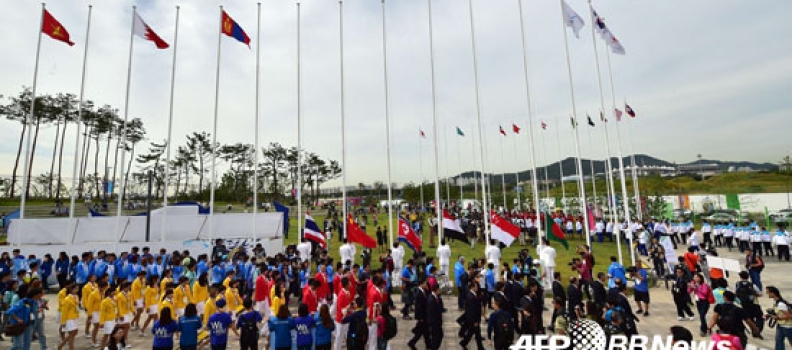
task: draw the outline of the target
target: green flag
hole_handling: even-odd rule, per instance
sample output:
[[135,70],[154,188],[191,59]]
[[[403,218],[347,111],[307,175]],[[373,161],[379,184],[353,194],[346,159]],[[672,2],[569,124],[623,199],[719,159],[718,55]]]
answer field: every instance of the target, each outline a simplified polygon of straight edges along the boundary
[[463,131],[458,127],[456,127],[456,133],[460,136],[464,137],[465,135]]
[[564,246],[567,251],[569,246],[564,233],[562,229],[559,224],[552,219],[549,212],[545,212],[545,230],[547,237],[548,241],[554,241],[558,242]]

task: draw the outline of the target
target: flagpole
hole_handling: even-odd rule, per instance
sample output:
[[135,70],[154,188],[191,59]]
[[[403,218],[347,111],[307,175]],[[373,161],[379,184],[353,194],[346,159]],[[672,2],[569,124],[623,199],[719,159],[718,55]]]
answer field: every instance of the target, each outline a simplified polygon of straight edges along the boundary
[[215,212],[216,169],[217,147],[217,136],[219,109],[219,97],[220,75],[222,32],[223,5],[219,6],[221,16],[220,17],[220,26],[218,32],[217,60],[216,69],[215,99],[214,104],[214,114],[213,123],[212,142],[211,146],[212,152],[211,162],[212,167],[212,171],[211,175],[212,179],[210,189],[210,236],[211,240],[210,244],[214,244],[215,232],[215,222],[214,218]]
[[461,160],[461,147],[459,137],[463,137],[461,135],[457,135],[456,141],[457,155],[458,160],[459,174],[457,178],[459,183],[459,201],[458,206],[462,210],[463,192],[463,180],[462,175],[464,171]]
[[504,142],[503,137],[505,137],[505,135],[501,135],[503,136],[500,140],[501,163],[504,168],[502,171],[502,187],[503,205],[503,209],[508,212],[508,208],[507,204],[506,193],[505,174],[506,172],[505,170],[506,164],[504,156],[504,152],[503,145]]
[[[538,230],[537,237],[543,237],[542,233],[543,229],[539,219],[540,215],[539,189],[538,185],[536,159],[536,153],[534,141],[532,108],[529,79],[527,48],[523,10],[522,4],[522,0],[517,0],[520,18],[521,39],[523,58],[523,67],[524,79],[526,90],[526,99],[528,114],[528,138],[530,149],[532,176],[532,184],[535,210],[537,217],[535,224]],[[545,168],[545,176],[547,181],[547,172]],[[541,240],[537,239],[537,246]],[[549,196],[549,187],[548,189],[548,198]]]
[[[473,168],[472,175],[473,173],[474,195],[474,201],[478,202],[479,194],[478,196],[479,190],[479,183],[475,173],[476,171],[476,155],[475,132],[471,132],[471,153],[473,161]],[[475,129],[475,125],[471,125],[471,131]],[[480,174],[483,179],[483,170]],[[483,199],[482,201],[482,211],[483,209]]]
[[[520,208],[517,210],[522,211],[521,190],[519,174],[519,170],[515,170],[515,179],[516,183],[515,188],[516,195],[517,193],[518,205],[514,208]],[[517,136],[515,136],[513,140],[515,154],[518,154],[518,145]]]
[[450,181],[449,183],[450,176],[449,161],[448,152],[447,131],[444,135],[444,155],[445,161],[444,163],[445,167],[446,197],[447,201],[446,203],[446,207],[450,207]]
[[[607,187],[609,191],[610,199],[608,207],[611,214],[610,219],[611,222],[618,222],[618,210],[615,208],[616,204],[616,195],[613,177],[613,171],[611,158],[609,134],[607,121],[603,120],[605,136],[606,155],[607,179]],[[597,74],[601,106],[601,117],[605,109],[603,88],[597,44],[594,27],[596,20],[594,17],[593,9],[589,0],[590,8],[590,14],[592,21],[591,31],[595,58],[595,65]]]
[[74,214],[76,202],[77,190],[77,181],[79,165],[78,164],[79,159],[80,139],[82,123],[84,92],[88,52],[88,47],[90,32],[90,26],[92,15],[92,5],[88,5],[88,19],[86,29],[86,34],[84,47],[83,62],[81,76],[78,111],[76,122],[77,126],[77,130],[73,163],[72,179],[69,211],[70,225],[74,225],[74,228],[71,234],[72,238],[71,243],[76,232],[76,223],[74,220]]
[[[302,131],[302,90],[301,79],[302,75],[301,66],[301,43],[299,42],[301,34],[300,29],[301,25],[300,20],[300,0],[297,1],[298,17],[297,77],[297,179],[296,188],[293,192],[297,198],[297,234],[300,239],[304,238],[303,222],[302,218],[305,214],[302,209],[302,166],[303,160]],[[341,83],[341,95],[342,159],[342,170],[343,184],[346,185],[346,172],[344,116],[343,57],[343,20],[341,16],[340,31],[340,41],[341,45],[340,49]],[[346,223],[346,216],[343,221]],[[346,206],[346,200],[343,205]]]
[[[340,49],[339,53],[340,57],[340,94],[341,98],[340,103],[342,151],[342,189],[343,209],[342,213],[344,217],[344,230],[343,230],[345,237],[348,237],[347,225],[349,221],[347,215],[347,171],[346,152],[345,121],[344,69],[343,33],[343,0],[339,0],[339,37]],[[299,10],[299,1],[298,3],[298,12]]]
[[542,134],[542,144],[544,156],[544,161],[548,163],[547,164],[544,168],[545,186],[546,195],[547,199],[550,199],[550,188],[548,171],[550,162],[549,161],[549,157],[547,151],[547,144],[545,138],[545,133],[546,129],[543,129]]
[[564,37],[569,83],[573,117],[574,124],[573,125],[575,136],[575,141],[577,158],[578,185],[579,189],[581,210],[584,220],[584,232],[587,238],[588,243],[590,239],[589,230],[585,187],[584,188],[582,166],[580,158],[580,152],[577,125],[577,116],[575,98],[571,64],[568,42],[568,38],[563,11],[564,0],[560,0],[560,4],[562,9],[562,28],[564,33]]
[[443,218],[443,209],[441,205],[441,201],[439,185],[439,175],[440,177],[439,166],[438,137],[437,116],[436,87],[434,53],[434,41],[433,34],[432,13],[431,0],[427,0],[428,12],[430,51],[431,81],[432,115],[433,143],[434,143],[435,177],[434,181],[435,191],[436,208],[438,235],[438,243],[442,241],[444,231],[442,222]]
[[[598,199],[596,185],[596,176],[594,164],[594,156],[589,160],[590,166],[590,173],[592,178],[593,194],[594,198],[593,203],[596,209]],[[593,146],[591,133],[591,129],[588,129],[588,137],[589,149],[593,150]],[[589,118],[591,116],[586,116]]]
[[564,180],[563,163],[564,159],[561,146],[560,130],[560,125],[557,118],[554,118],[556,128],[558,151],[560,160],[559,161],[560,179],[562,191],[562,206],[564,211],[566,212],[566,194]]
[[128,131],[127,129],[131,78],[132,65],[134,42],[134,26],[136,14],[136,6],[132,6],[132,15],[128,61],[127,77],[125,97],[124,108],[124,119],[121,145],[122,145],[120,172],[122,179],[119,191],[117,206],[117,212],[115,232],[116,237],[115,242],[115,249],[117,252],[121,232],[119,232],[126,184],[125,170],[126,158],[126,143]]
[[253,235],[254,245],[257,241],[257,223],[258,201],[258,188],[259,166],[258,160],[259,150],[259,135],[260,113],[260,54],[261,22],[261,3],[257,2],[257,20],[256,63],[256,75],[255,82],[256,94],[255,98],[254,137],[253,162],[254,166],[253,189]]
[[[21,195],[20,212],[20,222],[24,222],[25,210],[30,174],[31,147],[32,131],[32,127],[28,127],[26,140],[25,155],[23,173],[23,179]],[[31,103],[29,115],[26,122],[28,125],[32,125],[34,119],[38,71],[41,45],[42,31],[46,3],[42,3],[39,29],[36,53],[36,57],[34,67],[34,74],[31,95]],[[24,230],[19,231],[24,233]]]
[[169,175],[168,166],[171,162],[172,140],[173,109],[174,103],[175,78],[178,41],[178,31],[180,6],[176,5],[176,15],[174,41],[173,51],[170,98],[169,108],[168,131],[166,157],[166,162],[164,178],[164,195],[163,208],[165,208],[161,221],[160,242],[165,242],[165,237],[167,214],[168,199]]
[[387,167],[387,185],[388,207],[388,219],[389,241],[391,246],[393,246],[394,240],[393,224],[392,193],[391,164],[391,142],[389,102],[388,66],[387,51],[386,20],[386,7],[385,0],[382,0],[382,31],[383,53],[384,90],[384,98],[386,133]]
[[485,223],[484,228],[486,236],[487,242],[484,243],[486,248],[489,244],[489,227],[490,223],[489,212],[489,204],[486,193],[486,187],[487,189],[484,162],[484,136],[481,119],[481,113],[480,92],[478,74],[477,49],[476,48],[475,31],[472,0],[469,0],[469,11],[471,35],[472,50],[474,74],[474,79],[476,99],[476,110],[477,124],[480,137],[479,153],[480,161],[480,168],[482,180],[483,205],[482,210],[482,215]]
[[423,160],[422,162],[423,154],[422,140],[423,138],[423,131],[419,129],[419,157],[420,184],[420,209],[422,213],[425,205],[424,196],[423,186],[425,181],[423,170]]
[[[616,123],[617,137],[617,146],[619,167],[623,199],[624,217],[629,222],[631,218],[630,216],[629,205],[625,175],[624,169],[624,165],[621,147],[621,140],[619,122],[618,119]],[[615,94],[609,50],[605,49],[606,53],[612,98],[613,107],[614,113],[616,108],[615,101]],[[632,264],[635,265],[635,253],[633,247],[633,238],[630,236],[630,251]],[[620,235],[617,235],[618,240],[620,243]],[[619,247],[619,253],[621,256],[621,247]]]
[[629,148],[631,156],[633,183],[635,195],[636,207],[636,213],[639,221],[643,221],[643,212],[641,204],[639,185],[638,178],[638,173],[635,161],[635,153],[633,147],[633,129],[632,125],[635,120],[631,120],[628,124],[629,132],[628,138],[629,138]]

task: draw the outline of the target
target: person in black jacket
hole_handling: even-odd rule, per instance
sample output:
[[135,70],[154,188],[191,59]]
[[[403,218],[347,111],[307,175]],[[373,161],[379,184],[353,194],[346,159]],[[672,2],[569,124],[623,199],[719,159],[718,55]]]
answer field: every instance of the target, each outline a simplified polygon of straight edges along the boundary
[[408,345],[411,350],[416,350],[415,345],[422,336],[428,349],[429,347],[429,339],[428,328],[426,324],[427,318],[427,283],[425,279],[420,281],[418,288],[417,286],[414,291],[414,306],[415,310],[414,315],[416,322],[412,332],[414,336],[409,340]]
[[510,307],[507,311],[512,315],[512,321],[513,325],[517,325],[519,316],[518,309],[520,301],[523,295],[523,287],[517,282],[522,278],[520,273],[513,274],[510,270],[507,274],[507,281],[506,285],[504,289],[506,295],[511,302]]
[[626,295],[627,287],[624,283],[617,284],[618,292],[616,296],[617,300],[616,306],[624,310],[624,325],[625,335],[630,336],[637,334],[637,325],[636,323],[640,321],[633,311],[631,306],[629,300]]
[[366,318],[365,301],[361,296],[356,299],[348,310],[348,314],[343,318],[342,323],[349,324],[347,335],[347,345],[349,350],[361,350],[365,349],[366,344],[368,337],[375,336],[375,335],[370,334],[366,336],[355,333],[361,329],[365,329]]
[[558,297],[563,301],[563,305],[566,305],[567,299],[566,292],[561,282],[561,272],[554,272],[553,276],[554,278],[552,285],[552,292],[554,298]]
[[[458,306],[460,310],[463,310],[466,302],[465,296],[467,291],[469,290],[469,284],[471,279],[473,268],[471,264],[466,271],[459,277],[458,294]],[[464,261],[461,257],[460,261]]]
[[481,334],[481,329],[480,324],[482,316],[482,302],[479,290],[479,283],[471,283],[469,286],[469,290],[464,294],[466,299],[464,319],[460,333],[463,333],[462,339],[459,344],[462,348],[467,349],[467,345],[475,335],[477,350],[484,350],[483,341]]
[[428,330],[429,338],[429,342],[427,346],[427,350],[437,350],[440,348],[444,334],[442,324],[443,326],[442,311],[444,306],[442,300],[439,295],[439,285],[434,285],[431,293],[427,295],[426,319],[426,323]]
[[583,315],[583,305],[582,300],[583,296],[581,291],[579,287],[579,280],[575,277],[570,277],[570,283],[567,290],[568,301],[567,304],[567,309],[569,313],[570,318],[573,320],[577,319]]
[[688,305],[690,298],[688,288],[688,281],[685,277],[685,271],[678,267],[675,272],[676,276],[672,290],[673,299],[676,306],[679,321],[683,321],[686,314],[689,320],[694,320],[694,314]]
[[496,291],[493,295],[493,301],[502,300],[503,310],[510,310],[512,306],[512,301],[506,293],[506,282],[502,281],[498,281],[495,286]]
[[605,305],[607,292],[605,287],[605,283],[607,283],[607,273],[601,272],[597,274],[597,278],[592,284],[593,295],[594,299],[594,303],[598,310],[601,310]]

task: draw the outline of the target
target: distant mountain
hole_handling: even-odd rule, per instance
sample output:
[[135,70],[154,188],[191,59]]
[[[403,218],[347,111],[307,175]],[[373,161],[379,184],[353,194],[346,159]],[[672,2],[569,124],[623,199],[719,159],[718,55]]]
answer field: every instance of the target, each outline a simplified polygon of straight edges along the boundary
[[[546,166],[537,168],[537,176],[540,181],[545,180],[545,174],[547,174],[547,179],[551,181],[557,181],[561,178],[562,170],[565,177],[576,174],[577,170],[576,162],[574,157],[570,157],[558,162]],[[733,161],[701,160],[701,164],[717,164],[719,169],[724,172],[730,169],[735,169],[746,168],[757,171],[775,170],[778,166],[770,163],[756,163],[744,161]],[[648,155],[639,154],[635,156],[635,163],[639,168],[644,167],[654,168],[663,167],[677,168],[679,166],[694,166],[699,164],[699,161],[681,164],[677,164],[653,157]],[[582,159],[582,166],[584,174],[588,176],[591,172],[591,164],[593,164],[595,174],[603,174],[607,173],[605,160],[598,160]],[[480,171],[469,171],[452,177],[454,179],[460,176],[464,178],[471,178],[474,174],[480,178]],[[519,178],[522,182],[530,178],[531,170],[519,171]],[[508,183],[516,183],[517,178],[514,173],[507,173],[504,180]],[[622,158],[625,167],[630,168],[632,159],[628,156]],[[618,169],[619,164],[617,157],[612,157],[611,162],[613,169]],[[498,184],[503,174],[489,174]]]

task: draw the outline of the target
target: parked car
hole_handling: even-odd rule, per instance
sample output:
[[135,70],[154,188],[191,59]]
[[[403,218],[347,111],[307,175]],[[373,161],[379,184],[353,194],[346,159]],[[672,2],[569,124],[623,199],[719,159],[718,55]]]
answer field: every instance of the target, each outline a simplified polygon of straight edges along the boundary
[[771,214],[770,217],[771,221],[778,224],[779,223],[788,223],[792,222],[792,211],[784,212],[783,210],[782,212]]
[[689,209],[674,209],[673,212],[673,218],[676,219],[686,218],[690,218],[692,211]]
[[734,215],[726,212],[715,212],[715,213],[702,219],[706,220],[711,223],[719,224],[723,224],[727,223],[732,222],[736,224],[746,224],[749,222],[748,218],[742,218],[738,215]]

